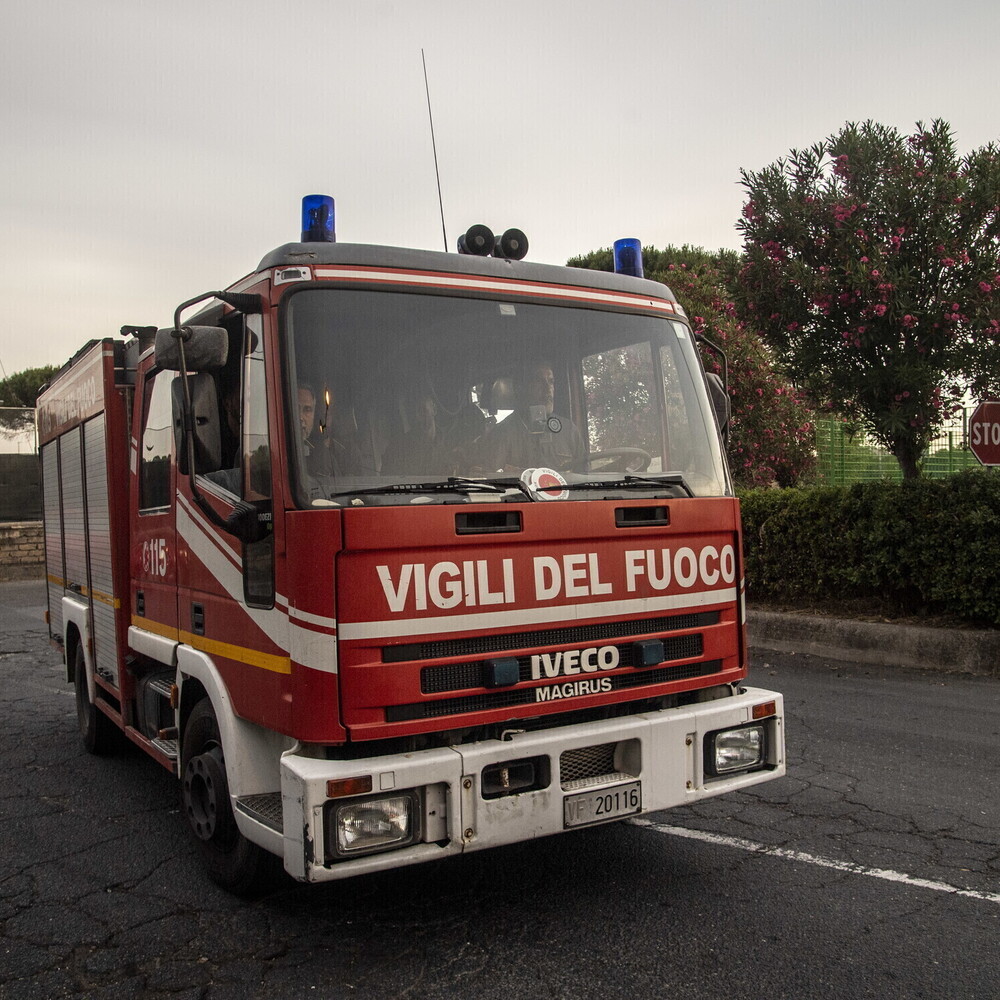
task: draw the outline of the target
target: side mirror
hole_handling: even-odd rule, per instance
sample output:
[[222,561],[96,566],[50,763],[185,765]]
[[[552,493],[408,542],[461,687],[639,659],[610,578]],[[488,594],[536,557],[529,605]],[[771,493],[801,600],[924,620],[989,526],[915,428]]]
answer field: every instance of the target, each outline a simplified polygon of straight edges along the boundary
[[272,527],[272,514],[270,502],[256,504],[242,499],[235,506],[227,520],[227,529],[230,534],[247,543],[257,542],[267,537]]
[[722,379],[717,373],[706,373],[706,377],[710,395],[720,432],[724,442],[728,443],[729,425],[731,413],[731,404]]
[[181,371],[184,366],[188,372],[205,372],[218,370],[224,366],[227,360],[229,339],[227,331],[222,327],[188,326],[181,328],[181,336],[184,341],[184,363],[182,367],[179,340],[171,328],[157,330],[155,338],[154,354],[157,366],[166,370]]
[[[221,430],[220,425],[218,395],[214,377],[206,372],[187,376],[191,400],[190,428],[193,436],[195,471],[200,475],[220,470],[222,459]],[[178,467],[181,475],[189,475],[188,450],[185,443],[185,420],[184,391],[182,379],[176,378],[171,382],[172,410]]]

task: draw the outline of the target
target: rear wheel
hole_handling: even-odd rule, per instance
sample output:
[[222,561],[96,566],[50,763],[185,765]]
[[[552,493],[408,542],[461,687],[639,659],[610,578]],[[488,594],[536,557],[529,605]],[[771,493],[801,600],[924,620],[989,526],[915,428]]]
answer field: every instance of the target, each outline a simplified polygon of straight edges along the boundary
[[120,747],[118,730],[112,722],[95,704],[91,699],[89,689],[86,663],[82,642],[77,641],[74,658],[74,674],[75,696],[79,728],[86,751],[96,755],[108,755]]
[[231,804],[222,744],[217,720],[209,700],[204,698],[193,709],[184,728],[181,758],[181,807],[193,834],[210,878],[218,885],[237,895],[251,895],[269,888],[278,870],[277,859],[242,835],[237,827]]

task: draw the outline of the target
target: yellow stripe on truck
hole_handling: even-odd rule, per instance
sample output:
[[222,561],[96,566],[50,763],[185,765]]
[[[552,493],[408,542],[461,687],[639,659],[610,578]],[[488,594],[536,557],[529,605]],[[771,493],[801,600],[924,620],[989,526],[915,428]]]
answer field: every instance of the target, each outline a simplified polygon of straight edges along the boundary
[[213,656],[225,658],[251,666],[281,674],[291,674],[291,661],[289,657],[261,652],[261,651],[224,642],[167,626],[148,619],[133,615],[132,623],[135,627],[144,629],[158,635],[184,643],[198,650]]

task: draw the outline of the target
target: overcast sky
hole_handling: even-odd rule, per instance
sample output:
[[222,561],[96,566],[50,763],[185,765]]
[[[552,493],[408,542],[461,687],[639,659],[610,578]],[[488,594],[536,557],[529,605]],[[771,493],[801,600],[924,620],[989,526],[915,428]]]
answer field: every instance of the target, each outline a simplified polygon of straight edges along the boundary
[[814,0],[575,2],[375,0],[172,0],[12,0],[5,8],[0,44],[0,244],[3,302],[0,362],[6,372],[65,360],[88,339],[116,335],[122,323],[166,326],[178,301],[241,278],[272,247],[298,239],[301,195],[320,192],[336,197],[339,241],[443,248],[420,51],[426,52],[449,243],[474,222],[526,231],[532,259],[556,264],[629,235],[647,244],[739,248],[740,168],[753,170],[837,130],[845,121],[871,119],[909,131],[916,120],[948,119],[964,153],[1000,135],[996,45],[1000,32],[1000,5],[970,0]]

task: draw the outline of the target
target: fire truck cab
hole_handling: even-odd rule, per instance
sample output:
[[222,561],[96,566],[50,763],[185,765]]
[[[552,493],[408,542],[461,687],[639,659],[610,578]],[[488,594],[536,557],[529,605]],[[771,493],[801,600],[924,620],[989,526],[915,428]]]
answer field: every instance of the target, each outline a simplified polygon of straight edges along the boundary
[[275,857],[300,881],[332,880],[664,809],[780,777],[785,767],[781,695],[748,687],[739,506],[726,467],[717,414],[690,326],[668,287],[630,274],[555,267],[518,260],[526,241],[469,230],[458,254],[334,242],[331,203],[311,201],[301,242],[281,246],[232,287],[182,302],[170,327],[125,329],[126,337],[91,343],[63,368],[39,399],[50,631],[63,650],[86,747],[107,753],[123,735],[179,777],[182,809],[212,878],[235,892],[252,891]]

